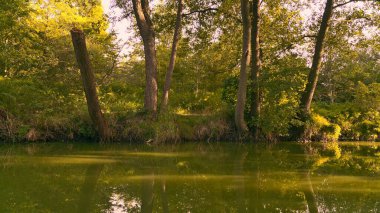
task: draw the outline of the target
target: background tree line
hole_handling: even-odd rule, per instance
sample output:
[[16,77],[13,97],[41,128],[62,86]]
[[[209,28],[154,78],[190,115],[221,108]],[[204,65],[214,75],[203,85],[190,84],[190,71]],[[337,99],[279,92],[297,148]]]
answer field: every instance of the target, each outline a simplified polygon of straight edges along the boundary
[[79,28],[86,34],[89,57],[94,71],[100,104],[115,139],[146,140],[152,138],[156,141],[222,139],[251,135],[254,140],[302,139],[329,140],[375,140],[380,132],[379,97],[379,1],[325,1],[291,0],[260,1],[214,0],[201,1],[185,0],[159,2],[140,0],[118,0],[113,2],[113,7],[122,9],[123,17],[134,23],[135,42],[130,54],[125,56],[115,34],[107,31],[110,19],[103,12],[100,0],[11,1],[2,0],[0,8],[0,33],[1,37],[0,70],[1,78],[0,83],[1,139],[51,140],[81,138],[91,138],[96,136],[96,128],[92,127],[87,111],[83,89],[69,33],[73,27]]

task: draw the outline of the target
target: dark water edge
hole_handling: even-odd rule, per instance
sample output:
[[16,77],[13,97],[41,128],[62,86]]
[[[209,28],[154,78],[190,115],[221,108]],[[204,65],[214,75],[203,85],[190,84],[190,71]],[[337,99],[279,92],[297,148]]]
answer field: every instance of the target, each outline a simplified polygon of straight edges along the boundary
[[371,142],[340,142],[339,146],[316,143],[305,145],[291,142],[271,144],[210,143],[205,142],[155,146],[130,144],[60,143],[0,144],[0,212],[380,212],[380,144]]

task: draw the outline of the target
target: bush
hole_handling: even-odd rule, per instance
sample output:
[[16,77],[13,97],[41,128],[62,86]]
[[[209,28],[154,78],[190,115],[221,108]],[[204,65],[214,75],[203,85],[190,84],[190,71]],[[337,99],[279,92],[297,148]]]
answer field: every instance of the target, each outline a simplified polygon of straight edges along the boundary
[[322,140],[323,141],[338,141],[339,137],[341,133],[341,129],[339,125],[335,124],[331,124],[326,126],[325,126],[321,128]]
[[336,141],[338,140],[341,133],[341,129],[339,125],[330,123],[330,121],[324,117],[318,114],[314,113],[312,113],[310,117],[306,122],[307,134],[312,140],[319,141],[325,141],[323,142],[332,141]]

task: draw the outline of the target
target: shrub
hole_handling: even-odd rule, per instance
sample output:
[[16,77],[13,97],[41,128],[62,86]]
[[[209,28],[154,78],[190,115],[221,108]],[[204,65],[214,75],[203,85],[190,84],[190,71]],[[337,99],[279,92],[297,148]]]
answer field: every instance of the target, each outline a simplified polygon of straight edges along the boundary
[[320,141],[326,141],[324,142],[331,141],[336,141],[338,140],[341,133],[341,129],[339,125],[330,123],[330,121],[324,117],[318,114],[314,113],[312,113],[309,119],[306,123],[307,133],[313,140]]
[[322,140],[325,141],[336,141],[338,140],[341,133],[341,129],[339,125],[335,124],[331,124],[326,126],[325,126],[321,128]]

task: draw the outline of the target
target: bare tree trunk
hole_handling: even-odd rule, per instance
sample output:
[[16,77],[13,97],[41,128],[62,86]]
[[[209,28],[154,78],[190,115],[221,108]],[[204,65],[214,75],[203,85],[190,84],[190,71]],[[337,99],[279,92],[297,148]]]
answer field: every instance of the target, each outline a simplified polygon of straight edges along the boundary
[[[312,64],[308,77],[308,81],[307,82],[306,87],[301,97],[300,102],[300,112],[299,116],[302,121],[306,121],[310,112],[311,105],[314,94],[318,80],[319,75],[321,67],[321,61],[322,59],[324,42],[329,25],[329,21],[332,15],[333,9],[334,0],[327,0],[320,27],[316,40]],[[298,140],[308,140],[305,135],[305,126],[302,126],[298,133]]]
[[102,113],[98,98],[96,88],[96,84],[94,74],[90,64],[90,62],[86,46],[85,36],[82,30],[75,29],[71,30],[72,41],[74,48],[78,65],[79,66],[82,80],[85,94],[87,102],[88,110],[93,123],[95,126],[98,133],[100,137],[101,141],[107,141],[111,138],[111,133],[107,123]]
[[139,30],[141,36],[143,41],[144,46],[145,62],[146,82],[144,103],[144,107],[147,112],[155,114],[157,111],[157,97],[158,93],[157,84],[157,63],[155,41],[155,34],[153,26],[150,16],[149,0],[132,0],[133,4],[133,8]]
[[243,26],[243,45],[242,50],[241,65],[239,83],[237,98],[237,102],[235,110],[235,123],[238,130],[241,133],[247,132],[248,128],[244,118],[244,111],[246,102],[247,86],[247,68],[249,67],[251,56],[251,24],[249,6],[249,0],[241,0],[241,10]]
[[253,124],[252,131],[254,141],[257,142],[259,139],[259,128],[260,110],[261,106],[260,91],[259,81],[261,69],[260,48],[259,36],[260,26],[259,28],[260,15],[259,11],[260,1],[258,0],[253,0],[252,5],[253,18],[252,21],[252,33],[251,40],[252,50],[251,48],[252,54],[251,77],[253,90],[252,95],[251,112],[251,116],[253,120]]
[[175,65],[176,56],[177,48],[181,33],[181,24],[183,5],[182,0],[178,0],[178,4],[176,20],[175,29],[173,37],[172,49],[168,69],[166,75],[164,88],[163,93],[161,106],[161,110],[165,111],[167,107],[169,98],[169,93],[171,82],[172,77]]

